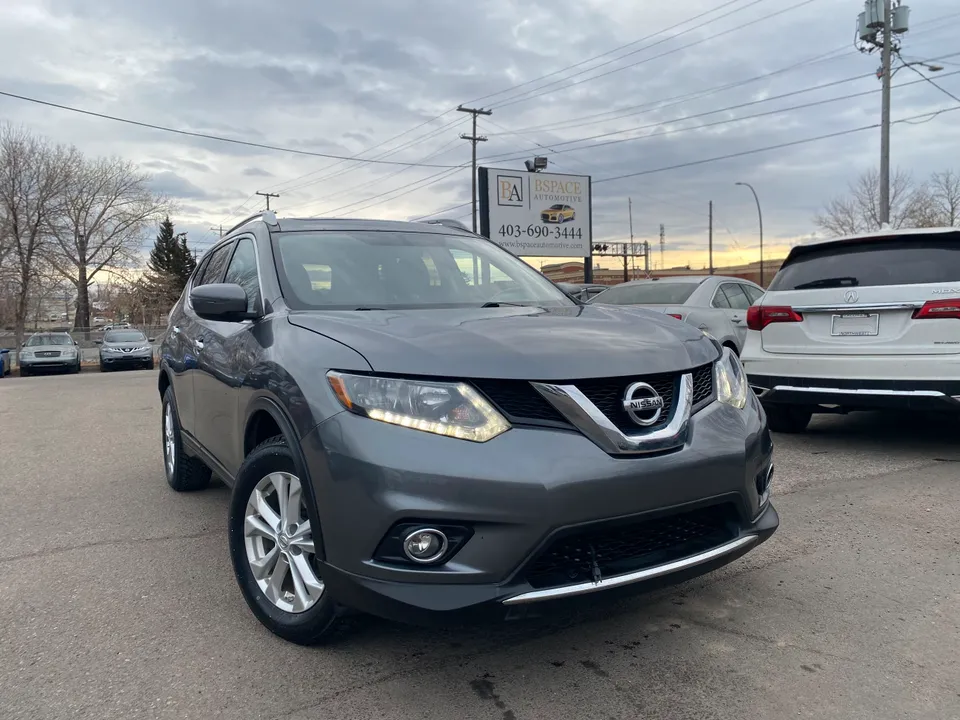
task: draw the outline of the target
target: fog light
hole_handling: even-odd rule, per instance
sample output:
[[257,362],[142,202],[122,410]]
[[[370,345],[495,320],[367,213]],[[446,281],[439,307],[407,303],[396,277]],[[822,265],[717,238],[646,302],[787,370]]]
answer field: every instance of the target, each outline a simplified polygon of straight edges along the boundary
[[406,556],[411,560],[418,563],[427,564],[435,562],[445,554],[448,544],[446,536],[438,530],[430,528],[421,528],[410,533],[403,539],[403,549]]

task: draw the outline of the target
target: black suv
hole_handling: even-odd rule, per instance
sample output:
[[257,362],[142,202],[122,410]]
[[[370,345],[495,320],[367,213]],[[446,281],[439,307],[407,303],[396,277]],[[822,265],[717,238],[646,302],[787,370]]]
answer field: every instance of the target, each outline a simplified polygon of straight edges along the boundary
[[166,477],[176,491],[205,487],[213,471],[232,487],[228,529],[234,572],[246,601],[259,620],[281,637],[300,643],[318,642],[336,622],[343,606],[407,621],[514,615],[556,600],[679,581],[730,562],[768,538],[779,523],[769,497],[773,446],[763,410],[748,386],[737,357],[696,328],[659,313],[618,306],[582,305],[529,266],[488,239],[452,225],[354,220],[280,220],[268,212],[239,224],[205,255],[170,315],[159,373]]

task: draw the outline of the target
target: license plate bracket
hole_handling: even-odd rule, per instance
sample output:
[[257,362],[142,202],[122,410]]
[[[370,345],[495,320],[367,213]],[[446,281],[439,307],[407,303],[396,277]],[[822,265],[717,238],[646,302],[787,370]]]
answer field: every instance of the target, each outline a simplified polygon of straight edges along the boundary
[[874,337],[879,335],[879,313],[843,313],[833,315],[831,321],[831,335],[835,337]]

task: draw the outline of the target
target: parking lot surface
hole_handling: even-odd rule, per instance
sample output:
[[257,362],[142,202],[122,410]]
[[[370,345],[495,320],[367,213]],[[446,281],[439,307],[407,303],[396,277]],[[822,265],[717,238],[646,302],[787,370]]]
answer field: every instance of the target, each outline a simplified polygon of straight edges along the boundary
[[438,631],[358,617],[344,639],[329,647],[303,648],[284,643],[259,625],[247,609],[232,576],[225,531],[228,491],[220,484],[198,494],[176,495],[164,482],[160,443],[160,416],[155,372],[133,372],[0,380],[0,718],[266,718],[491,719],[728,718],[960,718],[960,448],[956,441],[957,424],[940,419],[865,414],[815,419],[807,436],[777,436],[774,500],[783,520],[778,534],[756,551],[722,570],[681,586],[592,611],[528,622]]

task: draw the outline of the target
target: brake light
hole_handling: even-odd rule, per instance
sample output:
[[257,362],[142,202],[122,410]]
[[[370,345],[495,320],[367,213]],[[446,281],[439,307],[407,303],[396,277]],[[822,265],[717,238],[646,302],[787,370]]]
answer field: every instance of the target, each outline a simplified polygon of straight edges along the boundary
[[960,319],[960,300],[956,299],[929,300],[919,309],[913,312],[913,319],[926,319],[937,318]]
[[665,313],[669,316],[674,318],[678,320],[682,320],[683,318],[684,317],[680,314],[676,313]]
[[788,306],[750,306],[747,311],[747,325],[750,330],[762,331],[766,326],[774,323],[791,322],[802,322],[803,319],[801,315]]

